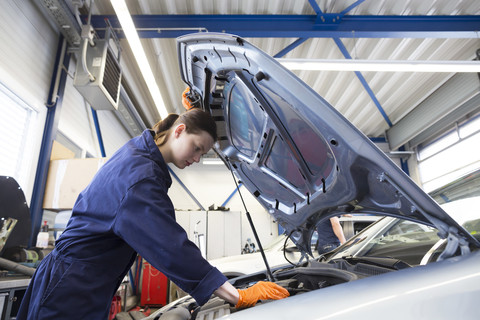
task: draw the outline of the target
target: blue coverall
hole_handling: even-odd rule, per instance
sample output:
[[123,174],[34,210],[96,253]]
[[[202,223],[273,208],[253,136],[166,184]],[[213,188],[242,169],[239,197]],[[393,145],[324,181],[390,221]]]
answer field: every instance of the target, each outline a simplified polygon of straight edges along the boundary
[[323,254],[332,250],[340,246],[340,241],[334,232],[330,219],[327,219],[318,224],[317,227],[318,238],[317,243],[317,250],[319,254]]
[[55,249],[45,258],[37,269],[25,294],[17,319],[107,319],[112,299],[119,285],[130,268],[138,253],[186,292],[190,293],[200,306],[208,301],[213,292],[227,280],[225,276],[203,258],[197,246],[188,240],[186,232],[176,223],[174,208],[167,194],[168,189],[172,182],[167,166],[153,138],[153,131],[145,130],[142,135],[131,140],[117,151],[102,167],[88,186],[80,194],[74,206],[66,229],[56,243]]

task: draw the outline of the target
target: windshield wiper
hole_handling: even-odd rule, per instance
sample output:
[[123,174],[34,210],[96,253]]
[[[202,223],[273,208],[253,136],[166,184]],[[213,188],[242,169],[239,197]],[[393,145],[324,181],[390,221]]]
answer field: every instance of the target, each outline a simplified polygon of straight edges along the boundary
[[389,268],[392,269],[399,270],[412,267],[412,266],[405,262],[401,260],[395,258],[389,257],[370,257],[366,256],[362,257],[356,257],[349,255],[351,256],[345,256],[341,258],[350,264],[354,265],[358,263],[362,263],[376,266]]

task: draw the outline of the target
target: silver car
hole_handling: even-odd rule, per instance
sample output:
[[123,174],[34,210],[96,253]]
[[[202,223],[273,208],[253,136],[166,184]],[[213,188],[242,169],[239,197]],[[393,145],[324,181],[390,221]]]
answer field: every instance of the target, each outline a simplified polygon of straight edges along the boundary
[[214,149],[225,164],[276,220],[299,249],[306,255],[312,256],[311,239],[318,223],[333,216],[361,213],[391,217],[369,227],[332,253],[320,259],[311,259],[298,265],[278,268],[230,280],[238,288],[245,288],[260,280],[274,281],[288,290],[292,296],[283,300],[260,302],[255,307],[239,311],[214,296],[205,306],[198,306],[189,296],[174,302],[157,311],[148,319],[212,319],[222,316],[227,319],[479,319],[477,303],[480,297],[480,243],[476,236],[479,231],[473,220],[470,230],[465,229],[420,188],[365,136],[315,92],[271,57],[239,37],[225,34],[199,33],[178,38],[178,52],[182,78],[198,98],[200,107],[212,114],[216,119],[220,138]]

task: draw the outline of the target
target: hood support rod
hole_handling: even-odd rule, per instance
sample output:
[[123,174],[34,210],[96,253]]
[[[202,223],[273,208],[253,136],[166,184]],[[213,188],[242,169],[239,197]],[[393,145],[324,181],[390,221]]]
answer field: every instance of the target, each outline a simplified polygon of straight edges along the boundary
[[238,184],[233,173],[233,171],[232,166],[227,156],[226,161],[228,162],[230,171],[231,171],[232,177],[234,181],[242,202],[245,209],[246,215],[251,228],[258,245],[261,254],[267,271],[267,277],[269,281],[274,282],[274,278],[270,268],[267,260],[262,246],[254,225],[253,221],[245,203]]

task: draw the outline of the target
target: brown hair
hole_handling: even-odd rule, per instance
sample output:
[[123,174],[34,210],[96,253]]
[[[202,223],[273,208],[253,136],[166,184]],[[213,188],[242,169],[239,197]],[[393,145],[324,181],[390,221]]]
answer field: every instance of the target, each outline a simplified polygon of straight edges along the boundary
[[217,141],[216,123],[212,117],[206,112],[198,108],[194,108],[180,115],[176,114],[170,114],[164,119],[163,119],[154,125],[153,129],[155,133],[154,139],[157,145],[161,146],[165,144],[167,140],[172,128],[179,124],[185,124],[186,132],[190,134],[197,134],[203,131],[207,132],[212,137],[214,141]]

